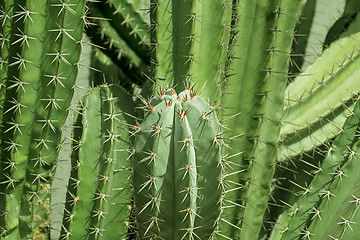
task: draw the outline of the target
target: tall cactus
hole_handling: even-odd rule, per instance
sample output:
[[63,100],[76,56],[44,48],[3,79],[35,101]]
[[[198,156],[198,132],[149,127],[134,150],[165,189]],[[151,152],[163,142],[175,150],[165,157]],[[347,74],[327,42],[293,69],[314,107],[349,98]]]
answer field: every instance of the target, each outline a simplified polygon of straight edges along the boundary
[[52,170],[54,166],[60,141],[61,129],[66,117],[68,108],[76,78],[83,34],[85,5],[86,1],[54,1],[40,0],[38,1],[2,1],[2,10],[4,45],[1,55],[5,62],[1,67],[1,79],[2,85],[1,98],[4,102],[2,110],[1,147],[1,171],[0,175],[1,209],[0,225],[4,239],[42,238],[48,235],[49,227],[48,219],[50,206],[49,199]]
[[130,227],[129,210],[131,206],[131,191],[130,178],[131,174],[130,163],[130,147],[129,132],[126,125],[132,121],[130,116],[133,110],[130,97],[122,88],[115,86],[101,86],[90,91],[83,99],[79,109],[81,113],[77,118],[73,136],[72,171],[69,181],[67,203],[64,213],[63,230],[61,234],[61,239],[80,239],[86,236],[92,238],[102,237],[106,239],[116,239],[125,238]]
[[211,101],[217,100],[220,96],[220,86],[225,73],[225,65],[226,55],[228,47],[232,6],[230,0],[210,1],[187,1],[171,0],[173,1],[152,0],[150,4],[151,34],[151,44],[153,49],[152,60],[152,64],[154,71],[154,80],[159,83],[154,92],[163,86],[165,81],[169,84],[175,86],[177,90],[183,90],[183,82],[192,80],[196,83],[195,89],[199,92],[202,88],[202,96]]

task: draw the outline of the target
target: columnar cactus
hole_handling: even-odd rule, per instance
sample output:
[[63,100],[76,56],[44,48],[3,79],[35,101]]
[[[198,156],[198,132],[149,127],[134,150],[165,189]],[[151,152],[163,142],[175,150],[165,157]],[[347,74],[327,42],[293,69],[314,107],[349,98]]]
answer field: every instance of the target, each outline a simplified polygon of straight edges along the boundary
[[132,121],[130,116],[133,110],[129,96],[122,88],[115,86],[103,86],[92,89],[83,99],[79,109],[80,113],[77,118],[73,137],[72,170],[68,188],[67,204],[64,213],[64,218],[61,239],[82,239],[85,235],[93,238],[102,237],[106,239],[125,239],[130,225],[129,213],[131,206],[131,192],[130,177],[131,173],[129,156],[131,155],[129,134],[126,124]]
[[[197,83],[193,88],[198,91],[202,90],[202,96],[206,99],[213,101],[217,100],[220,96],[220,86],[225,74],[226,57],[229,44],[232,4],[230,0],[208,1],[182,1],[174,0],[170,1],[156,0],[151,0],[150,7],[152,60],[153,76],[154,80],[161,82],[165,81],[172,84],[178,91],[183,90],[183,82],[191,80]],[[155,88],[155,93],[158,89],[159,88]]]
[[158,96],[145,103],[148,112],[137,130],[134,147],[135,151],[133,159],[133,184],[139,234],[141,238],[162,239],[207,239],[215,234],[221,206],[222,190],[222,183],[221,178],[223,141],[221,137],[221,128],[214,109],[203,99],[195,93],[193,89],[188,87],[178,95],[174,89],[159,90]]
[[0,171],[0,224],[1,236],[5,239],[41,239],[49,234],[50,186],[60,144],[61,133],[71,99],[78,70],[78,65],[82,43],[84,24],[84,16],[86,1],[38,0],[40,1],[1,1],[1,10],[0,17],[2,22],[1,37],[0,98],[2,102],[1,118]]

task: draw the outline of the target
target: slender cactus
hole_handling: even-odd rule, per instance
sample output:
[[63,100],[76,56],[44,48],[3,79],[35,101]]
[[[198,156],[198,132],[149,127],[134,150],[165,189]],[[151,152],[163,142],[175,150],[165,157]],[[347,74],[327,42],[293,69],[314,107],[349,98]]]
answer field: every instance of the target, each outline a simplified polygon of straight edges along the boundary
[[[75,4],[68,2],[64,5],[59,1],[5,1],[4,6],[5,15],[3,28],[6,46],[2,51],[3,56],[7,58],[7,64],[1,69],[2,82],[5,88],[1,98],[4,99],[1,135],[1,195],[3,199],[1,219],[1,226],[4,239],[44,238],[49,232],[50,186],[52,173],[60,141],[61,129],[66,117],[66,111],[72,96],[72,90],[77,74],[77,65],[81,49],[80,41],[83,35],[83,22],[82,17],[85,10],[85,1],[79,1]],[[64,51],[72,51],[71,56]]]
[[197,238],[206,239],[215,234],[216,226],[220,211],[221,185],[221,161],[223,144],[220,137],[221,129],[213,108],[209,105],[189,87],[178,95],[174,89],[160,90],[158,96],[146,103],[148,112],[139,127],[135,139],[133,165],[134,177],[133,175],[134,194],[137,213],[138,230],[141,238],[180,239],[192,239]]
[[69,181],[69,192],[64,214],[63,230],[61,235],[62,239],[80,239],[85,236],[92,238],[104,237],[106,239],[125,238],[130,224],[129,219],[129,209],[131,205],[131,190],[130,179],[131,173],[129,156],[131,152],[130,148],[129,133],[126,122],[131,122],[130,117],[133,110],[129,97],[124,90],[116,86],[103,86],[91,90],[83,99],[79,115],[76,121],[73,138],[72,171]]
[[206,99],[213,101],[217,100],[220,96],[220,86],[225,73],[225,63],[229,40],[231,13],[231,2],[227,0],[215,1],[183,1],[175,0],[171,1],[153,0],[150,7],[151,29],[151,42],[153,50],[152,65],[155,72],[154,77],[158,84],[154,92],[156,93],[158,89],[164,86],[164,80],[167,84],[174,85],[178,91],[184,90],[183,85],[184,82],[193,80],[196,84],[194,88],[197,92],[202,91],[202,96]]

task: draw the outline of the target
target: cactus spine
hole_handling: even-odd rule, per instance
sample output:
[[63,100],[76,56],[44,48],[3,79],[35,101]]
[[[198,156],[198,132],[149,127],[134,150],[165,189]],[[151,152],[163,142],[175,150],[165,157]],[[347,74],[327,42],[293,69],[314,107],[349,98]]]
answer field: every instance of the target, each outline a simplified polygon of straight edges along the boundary
[[147,113],[137,132],[134,145],[135,151],[133,159],[133,183],[139,233],[141,238],[162,239],[192,239],[196,238],[207,239],[215,234],[215,227],[220,213],[221,185],[221,165],[223,142],[221,138],[221,128],[213,108],[191,89],[187,87],[186,90],[177,95],[174,89],[160,90],[158,95],[146,103]]

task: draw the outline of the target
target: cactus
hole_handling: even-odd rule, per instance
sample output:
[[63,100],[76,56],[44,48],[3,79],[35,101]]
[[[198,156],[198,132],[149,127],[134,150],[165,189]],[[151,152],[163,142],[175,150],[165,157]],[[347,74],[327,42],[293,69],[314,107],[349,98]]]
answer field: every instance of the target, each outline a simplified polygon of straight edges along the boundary
[[[283,219],[287,219],[276,226],[276,232],[282,232],[275,239],[292,239],[302,235],[314,236],[316,240],[327,235],[344,239],[353,239],[351,238],[343,238],[345,231],[349,228],[350,224],[340,226],[338,223],[343,218],[350,219],[351,223],[356,214],[356,207],[352,207],[356,201],[356,197],[355,192],[350,192],[354,184],[347,181],[354,181],[358,174],[351,174],[350,171],[355,171],[358,164],[354,164],[359,155],[357,136],[360,124],[360,105],[358,100],[355,107],[342,127],[343,131],[334,140],[331,146],[326,153],[325,158],[321,165],[315,168],[316,172],[310,184],[306,186],[297,185],[296,188],[301,191],[301,196],[283,215]],[[354,210],[352,216],[350,208]],[[348,207],[350,213],[345,210]]]
[[83,99],[80,108],[80,113],[76,121],[73,137],[72,172],[69,180],[67,202],[64,214],[63,230],[60,237],[64,239],[77,239],[87,236],[96,238],[101,236],[107,239],[116,239],[123,238],[127,235],[129,226],[129,209],[131,205],[131,194],[130,177],[131,173],[129,156],[130,148],[129,132],[124,125],[128,122],[133,109],[131,105],[131,100],[124,90],[116,86],[101,86],[90,91]]
[[193,88],[187,86],[186,90],[177,95],[175,89],[160,90],[158,96],[145,103],[148,111],[138,129],[134,145],[135,151],[133,159],[133,179],[134,195],[137,212],[138,231],[141,238],[164,239],[207,239],[214,234],[220,211],[221,188],[221,176],[223,140],[221,138],[221,128],[213,108],[194,92]]
[[[358,182],[360,87],[358,79],[359,60],[360,4],[355,0],[329,2],[322,0],[220,0],[216,1],[186,0],[7,0],[0,3],[0,239],[230,239],[356,239],[360,231]],[[75,107],[71,103],[78,102],[73,90],[80,88],[86,92]],[[85,77],[86,85],[79,80]]]
[[60,143],[61,129],[66,117],[66,111],[72,96],[72,91],[77,75],[77,64],[80,55],[84,24],[82,19],[85,9],[85,1],[77,1],[77,5],[67,1],[66,6],[60,1],[41,1],[2,1],[2,9],[4,45],[2,56],[5,62],[2,66],[1,73],[3,106],[2,111],[1,148],[1,173],[0,177],[1,189],[1,221],[2,237],[6,239],[43,238],[49,234],[50,185]]
[[174,85],[178,91],[183,90],[183,82],[192,80],[196,82],[195,89],[198,92],[202,90],[203,97],[212,101],[218,100],[220,93],[221,80],[224,76],[225,72],[225,67],[226,51],[228,46],[231,16],[231,4],[229,0],[219,1],[178,1],[174,0],[169,3],[165,1],[152,0],[150,4],[150,14],[152,34],[151,38],[152,50],[152,65],[155,72],[153,76],[154,80],[160,82],[155,86],[154,93],[162,86],[164,81],[171,85]]

